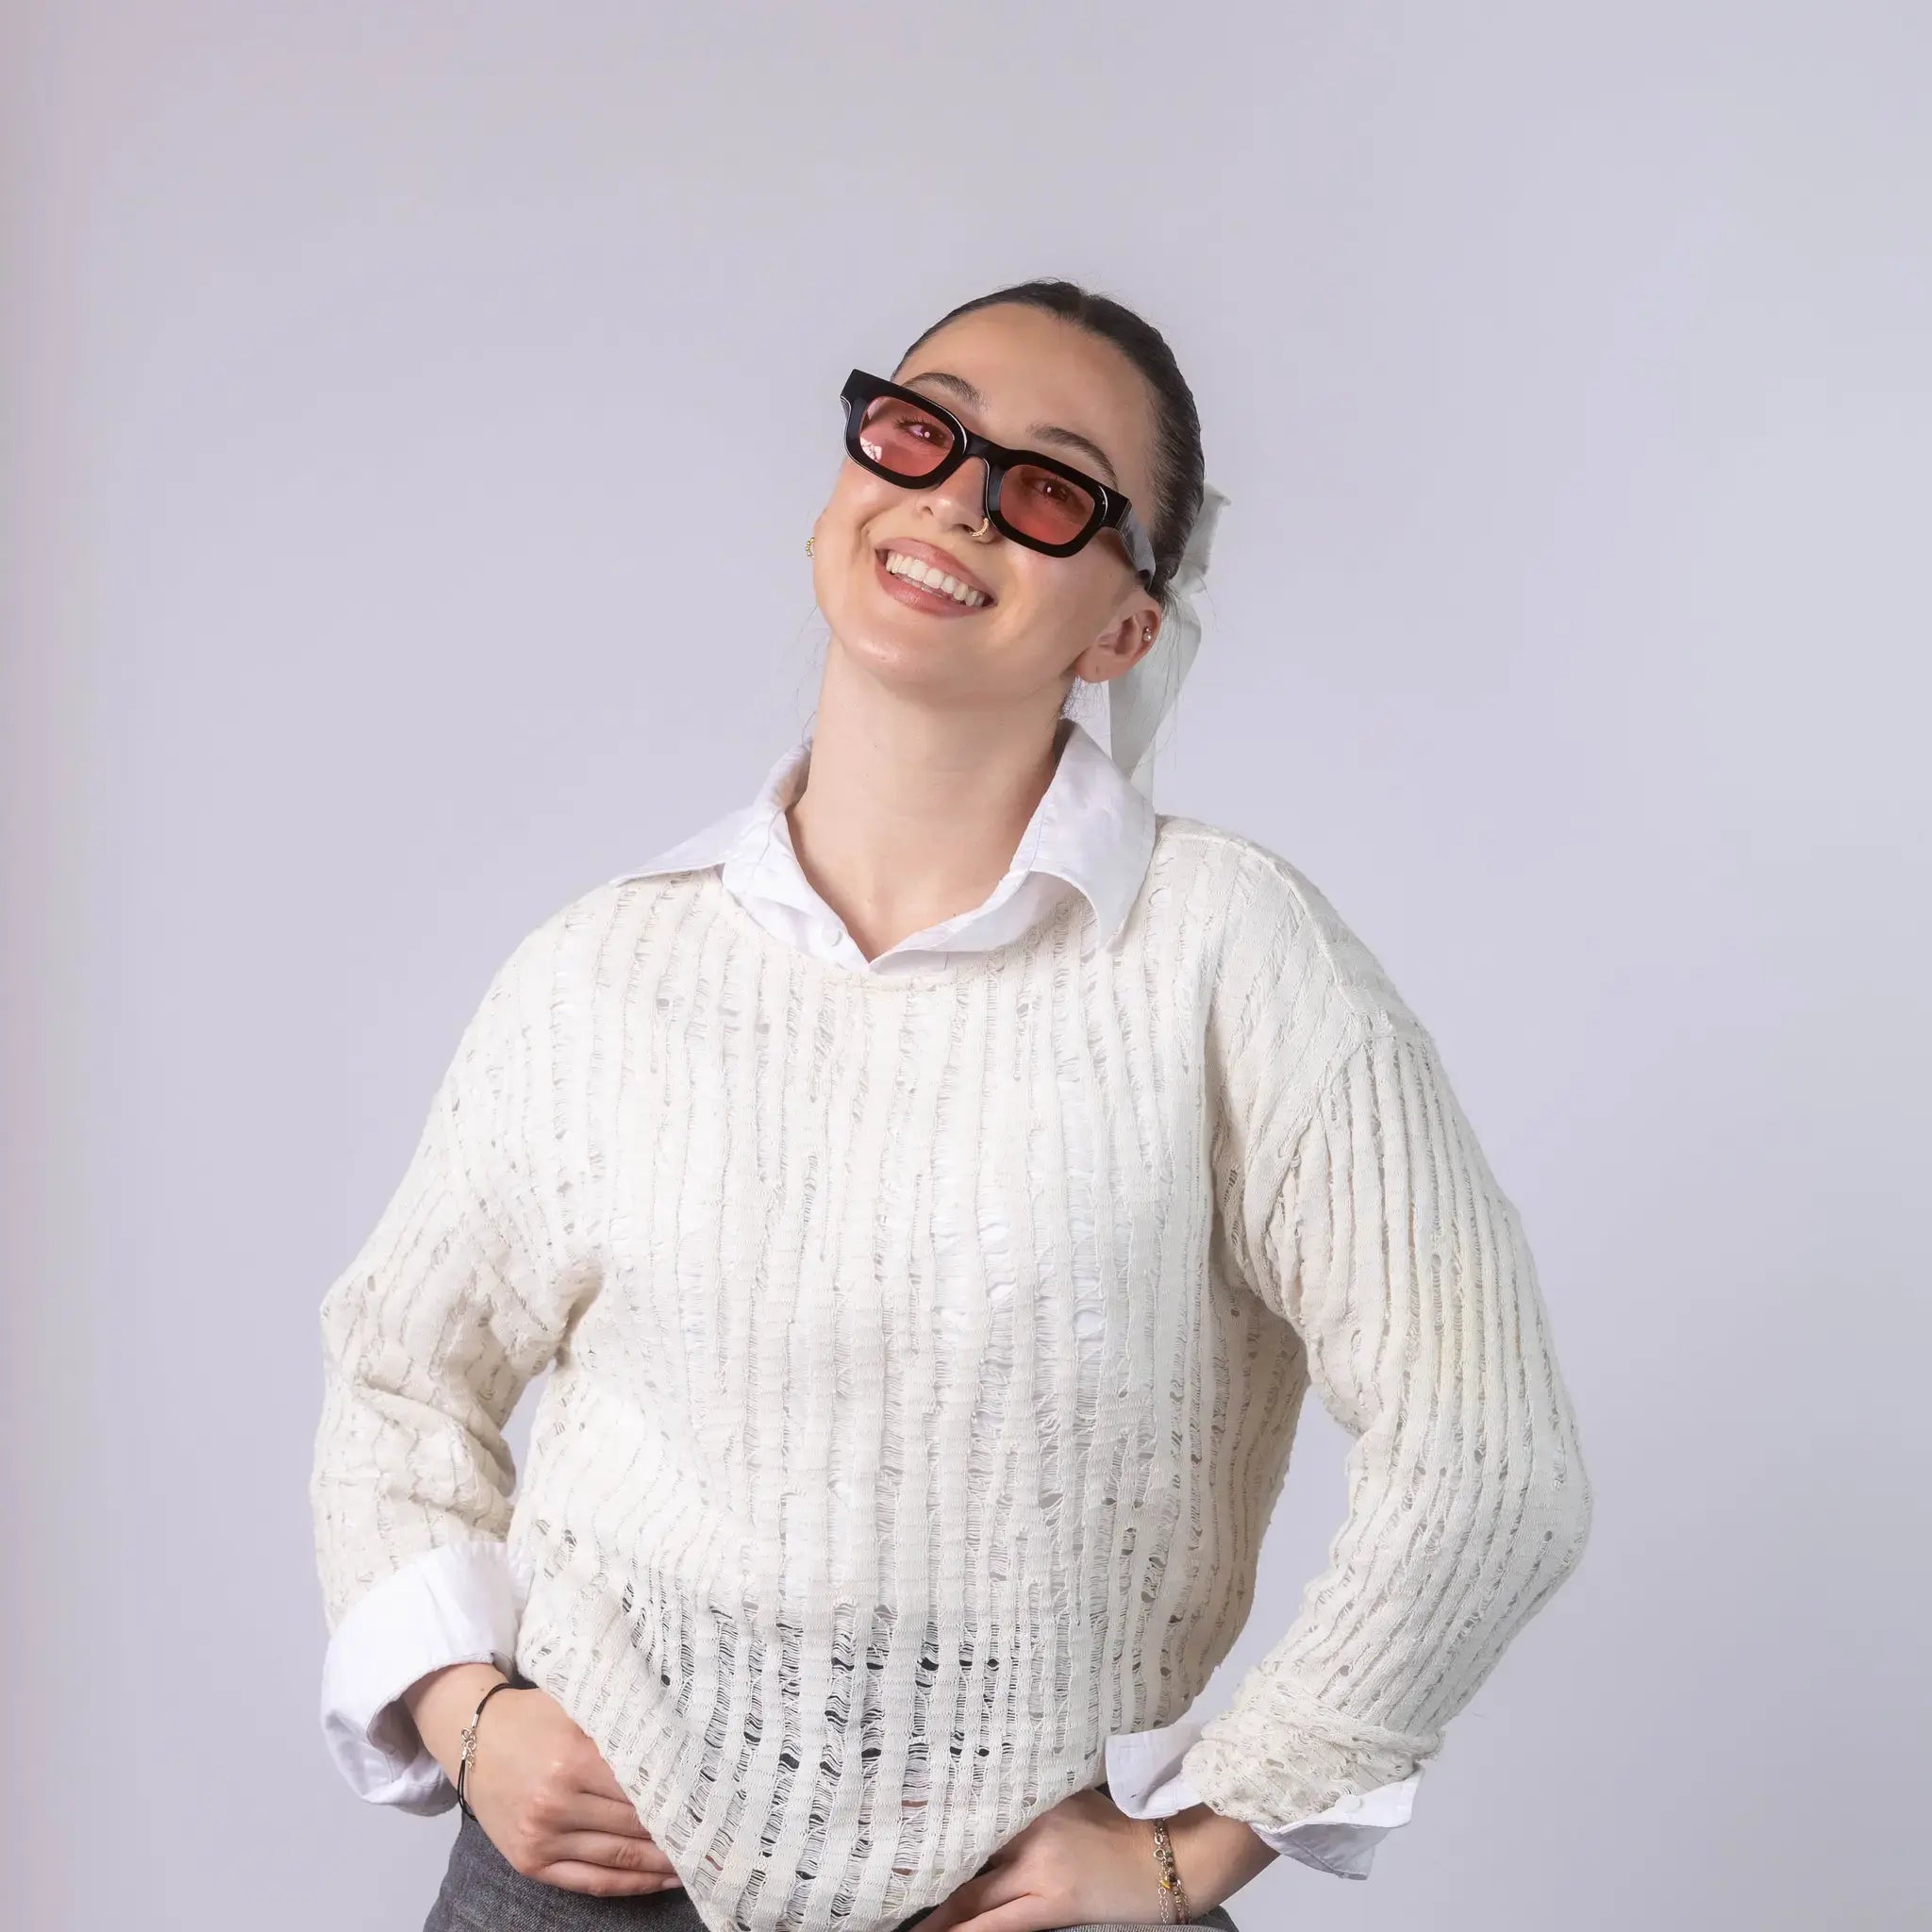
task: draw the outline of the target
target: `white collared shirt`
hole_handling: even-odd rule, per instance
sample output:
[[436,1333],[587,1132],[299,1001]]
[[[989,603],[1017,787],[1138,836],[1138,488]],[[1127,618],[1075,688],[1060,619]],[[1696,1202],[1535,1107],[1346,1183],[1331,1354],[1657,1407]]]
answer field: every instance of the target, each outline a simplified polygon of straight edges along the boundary
[[880,974],[930,965],[933,954],[991,950],[1026,930],[1071,888],[1084,892],[1096,916],[1089,944],[1108,941],[1123,924],[1141,884],[1155,845],[1154,809],[1083,725],[1069,720],[1069,734],[1052,781],[1023,833],[1007,873],[980,905],[908,936],[869,962],[805,875],[798,862],[786,813],[802,786],[812,744],[808,731],[775,762],[751,803],[728,813],[621,878],[639,878],[719,864],[724,888],[769,930],[788,943],[855,971]]
[[[931,966],[935,955],[992,949],[1025,931],[1071,891],[1084,894],[1092,911],[1089,945],[1107,944],[1123,925],[1143,881],[1156,839],[1154,808],[1081,724],[1073,720],[1053,779],[1024,831],[1007,873],[979,906],[910,934],[869,961],[799,866],[786,814],[809,766],[809,729],[774,764],[755,797],[620,878],[719,866],[723,885],[758,923],[791,946],[853,971],[881,974]],[[322,1724],[330,1753],[358,1796],[408,1811],[433,1815],[455,1804],[454,1789],[418,1737],[401,1696],[430,1671],[458,1662],[491,1660],[508,1673],[529,1580],[502,1543],[474,1540],[435,1549],[371,1591],[350,1611],[329,1643],[323,1675]],[[1336,1875],[1366,1878],[1381,1837],[1408,1821],[1421,1768],[1406,1779],[1351,1797],[1281,1833],[1258,1832],[1272,1849]],[[1139,1818],[1169,1817],[1200,1802],[1179,1766],[1202,1730],[1200,1720],[1110,1737],[1105,1754],[1109,1796],[1124,1814]]]

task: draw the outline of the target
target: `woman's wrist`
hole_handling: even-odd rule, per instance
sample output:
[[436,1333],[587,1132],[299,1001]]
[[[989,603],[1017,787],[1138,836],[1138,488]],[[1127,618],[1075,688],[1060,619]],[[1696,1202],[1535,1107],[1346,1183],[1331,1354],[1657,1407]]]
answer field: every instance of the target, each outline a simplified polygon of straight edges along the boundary
[[426,1674],[406,1690],[401,1699],[413,1720],[425,1746],[454,1784],[461,1754],[461,1732],[470,1721],[478,1700],[492,1684],[510,1681],[494,1663],[472,1661],[444,1667]]
[[1192,1807],[1164,1821],[1191,1913],[1197,1915],[1226,1901],[1280,1855],[1245,1824],[1219,1813],[1204,1804]]

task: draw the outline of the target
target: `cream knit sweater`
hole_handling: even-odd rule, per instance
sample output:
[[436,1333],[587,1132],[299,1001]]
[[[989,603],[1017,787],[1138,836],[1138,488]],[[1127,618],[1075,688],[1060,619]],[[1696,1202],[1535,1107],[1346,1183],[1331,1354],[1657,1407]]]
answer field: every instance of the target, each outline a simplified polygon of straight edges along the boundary
[[[534,1575],[516,1661],[597,1743],[714,1932],[828,1927],[880,1932],[948,1894],[1032,1818],[1101,1777],[1108,1735],[1174,1722],[1198,1694],[1246,1621],[1259,1548],[1308,1384],[1350,1435],[1346,1516],[1295,1620],[1188,1754],[1186,1773],[1217,1810],[1274,1829],[1412,1772],[1580,1556],[1591,1497],[1530,1253],[1422,1026],[1365,947],[1293,865],[1240,834],[1162,814],[1145,883],[1114,943],[1081,957],[1088,908],[1076,894],[1009,945],[878,979],[809,958],[766,933],[708,872],[613,882],[578,895],[517,944],[461,1037],[401,1185],[322,1306],[326,1383],[311,1488],[330,1631],[364,1592],[432,1547],[503,1537]],[[501,1432],[524,1385],[550,1364],[520,1488]]]

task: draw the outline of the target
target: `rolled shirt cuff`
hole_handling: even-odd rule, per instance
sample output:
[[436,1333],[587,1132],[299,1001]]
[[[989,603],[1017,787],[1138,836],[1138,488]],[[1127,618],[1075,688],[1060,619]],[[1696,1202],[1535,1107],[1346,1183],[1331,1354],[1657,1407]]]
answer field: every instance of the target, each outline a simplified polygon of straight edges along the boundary
[[460,1662],[490,1661],[508,1674],[514,1671],[517,1636],[529,1584],[529,1574],[500,1541],[474,1538],[430,1550],[376,1585],[356,1601],[331,1638],[324,1661],[320,1718],[325,1745],[346,1782],[365,1801],[427,1816],[445,1811],[456,1803],[456,1790],[422,1740],[401,1695],[435,1669]]
[[[1273,1850],[1334,1875],[1366,1879],[1381,1838],[1410,1821],[1415,1790],[1424,1773],[1420,1767],[1407,1778],[1358,1794],[1346,1794],[1326,1810],[1276,1833],[1251,1826]],[[1203,1801],[1180,1768],[1182,1757],[1202,1734],[1202,1722],[1183,1721],[1166,1726],[1110,1738],[1106,1746],[1108,1784],[1111,1800],[1126,1815],[1138,1818],[1170,1817]]]

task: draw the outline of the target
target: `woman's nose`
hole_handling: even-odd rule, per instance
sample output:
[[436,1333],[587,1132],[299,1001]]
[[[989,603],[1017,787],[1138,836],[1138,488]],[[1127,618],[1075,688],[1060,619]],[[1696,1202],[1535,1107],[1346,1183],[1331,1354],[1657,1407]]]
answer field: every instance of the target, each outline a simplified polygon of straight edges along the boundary
[[932,491],[935,516],[941,525],[969,530],[977,529],[986,519],[987,466],[984,458],[974,458],[965,462]]

